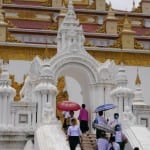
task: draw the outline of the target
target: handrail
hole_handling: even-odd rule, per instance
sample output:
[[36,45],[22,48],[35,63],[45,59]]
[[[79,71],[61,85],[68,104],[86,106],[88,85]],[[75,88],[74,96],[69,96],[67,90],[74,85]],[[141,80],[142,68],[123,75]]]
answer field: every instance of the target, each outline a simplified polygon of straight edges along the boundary
[[[137,138],[135,134],[132,130],[130,126],[128,129],[129,129],[136,140],[140,147],[140,150],[144,150],[144,149],[141,143],[138,138]],[[132,143],[130,143],[131,145],[132,147]],[[128,137],[129,137],[129,136],[128,135]],[[136,144],[136,146],[137,146],[137,145]]]

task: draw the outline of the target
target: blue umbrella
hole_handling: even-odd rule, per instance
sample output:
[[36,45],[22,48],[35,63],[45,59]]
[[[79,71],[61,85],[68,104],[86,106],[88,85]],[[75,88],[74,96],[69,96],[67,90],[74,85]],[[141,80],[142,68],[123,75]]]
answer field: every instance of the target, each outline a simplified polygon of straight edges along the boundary
[[113,104],[103,104],[105,105],[98,106],[95,110],[96,113],[100,111],[104,111],[115,108],[117,107]]

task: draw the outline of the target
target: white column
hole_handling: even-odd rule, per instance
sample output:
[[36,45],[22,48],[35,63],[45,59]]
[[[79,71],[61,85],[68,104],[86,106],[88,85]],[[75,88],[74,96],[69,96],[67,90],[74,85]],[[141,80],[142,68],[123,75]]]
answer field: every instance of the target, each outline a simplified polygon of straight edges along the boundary
[[38,92],[36,93],[37,101],[37,106],[38,104],[37,111],[37,124],[39,124],[41,119],[41,103],[42,99],[40,98],[42,98],[40,93]]
[[0,94],[0,124],[2,124],[2,117],[3,113],[2,111],[3,105],[2,107],[3,98]]
[[35,108],[32,112],[32,127],[35,127],[36,123],[36,110]]
[[[62,51],[64,51],[66,47],[64,46],[67,44],[65,40],[65,33],[63,31],[62,36],[62,41],[61,45],[62,47]],[[65,45],[65,43],[66,43],[66,44]]]
[[55,117],[56,115],[56,94],[54,93],[49,93],[48,97],[50,102],[51,102],[52,107],[53,109]]
[[104,86],[102,84],[99,88],[100,97],[99,98],[99,102],[98,106],[101,105],[105,104],[104,103],[105,96],[104,95]]
[[11,95],[7,96],[7,124],[10,124],[10,96]]
[[116,99],[117,111],[119,114],[119,109],[120,105],[119,101],[119,97],[116,97]]
[[111,89],[111,85],[107,85],[105,89],[105,93],[106,97],[105,95],[106,101],[106,103],[112,103],[112,101],[110,95]]
[[42,97],[42,101],[43,105],[42,106],[42,111],[43,109],[43,108],[47,102],[47,94],[48,93],[44,92]]
[[103,97],[102,99],[103,95],[102,97],[103,93],[103,89],[101,85],[99,84],[95,84],[97,85],[94,84],[92,85],[90,85],[90,90],[89,88],[90,96],[90,105],[89,103],[90,107],[90,111],[89,114],[91,114],[90,119],[89,117],[90,122],[91,120],[90,125],[92,131],[92,121],[95,119],[96,115],[94,112],[96,108],[97,107],[102,104],[103,104]]
[[7,122],[7,95],[5,94],[3,98],[3,109],[4,107],[3,112],[3,124],[6,124]]
[[11,121],[11,122],[14,127],[15,123],[15,114],[14,109],[11,114],[11,118],[12,116]]
[[119,112],[120,118],[122,118],[123,110],[123,97],[121,95],[119,98]]

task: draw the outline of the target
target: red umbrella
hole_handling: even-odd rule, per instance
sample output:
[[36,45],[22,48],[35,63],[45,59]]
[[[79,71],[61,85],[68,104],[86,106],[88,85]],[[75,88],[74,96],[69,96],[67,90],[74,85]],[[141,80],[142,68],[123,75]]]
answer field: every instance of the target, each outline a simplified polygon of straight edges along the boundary
[[57,108],[62,111],[76,111],[80,109],[80,105],[74,102],[68,101],[63,101],[57,104]]

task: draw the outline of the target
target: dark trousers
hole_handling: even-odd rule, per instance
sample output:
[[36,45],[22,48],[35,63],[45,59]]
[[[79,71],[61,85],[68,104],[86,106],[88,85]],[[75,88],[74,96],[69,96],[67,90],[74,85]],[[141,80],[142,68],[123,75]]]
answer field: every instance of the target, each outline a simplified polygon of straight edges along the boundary
[[88,125],[88,121],[80,120],[80,128],[82,132],[83,133],[87,132],[89,129]]
[[98,129],[96,129],[96,139],[99,139],[101,137],[101,133],[105,131]]
[[125,143],[123,142],[118,142],[118,143],[120,146],[120,150],[124,150],[125,148]]
[[75,150],[77,145],[79,144],[79,136],[69,136],[69,142],[70,150]]

